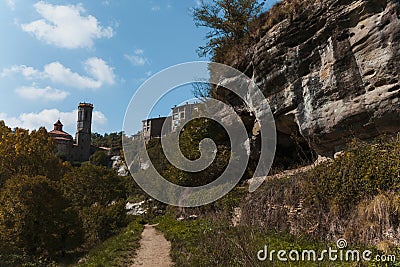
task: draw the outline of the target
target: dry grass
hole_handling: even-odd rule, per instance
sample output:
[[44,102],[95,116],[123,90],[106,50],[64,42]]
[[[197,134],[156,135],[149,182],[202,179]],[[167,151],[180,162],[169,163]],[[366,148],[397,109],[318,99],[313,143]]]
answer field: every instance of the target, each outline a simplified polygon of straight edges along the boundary
[[317,238],[329,238],[333,241],[346,235],[353,243],[376,244],[386,240],[400,244],[400,211],[400,138],[388,142],[382,141],[372,144],[357,142],[351,144],[348,151],[331,163],[325,163],[308,172],[284,179],[268,181],[245,201],[242,205],[242,225],[248,225],[259,226],[278,231],[288,231],[295,235],[304,234]]
[[356,239],[363,243],[370,244],[379,244],[387,246],[388,244],[395,243],[399,244],[400,242],[399,234],[400,230],[399,228],[400,210],[400,193],[388,192],[386,193],[382,193],[376,196],[371,200],[366,200],[358,205],[354,216],[349,224],[349,226],[346,230],[345,236],[351,239]]

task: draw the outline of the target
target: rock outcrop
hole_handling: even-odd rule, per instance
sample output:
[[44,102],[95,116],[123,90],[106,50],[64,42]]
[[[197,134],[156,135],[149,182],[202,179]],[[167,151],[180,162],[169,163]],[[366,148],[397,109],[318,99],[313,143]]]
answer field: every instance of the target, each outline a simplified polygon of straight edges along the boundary
[[233,65],[253,78],[268,99],[276,120],[278,136],[289,136],[296,132],[300,134],[313,150],[320,155],[329,156],[342,149],[350,138],[372,139],[380,135],[400,132],[400,1],[396,0],[328,0],[321,2],[309,3],[310,8],[289,19],[284,20],[275,25],[260,37],[258,42],[249,49],[247,53]]

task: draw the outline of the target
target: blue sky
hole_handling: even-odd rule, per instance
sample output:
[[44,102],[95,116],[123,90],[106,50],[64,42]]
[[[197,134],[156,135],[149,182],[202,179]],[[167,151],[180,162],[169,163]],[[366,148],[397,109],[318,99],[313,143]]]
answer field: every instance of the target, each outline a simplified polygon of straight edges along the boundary
[[[0,0],[0,33],[3,37],[0,43],[0,120],[4,120],[8,126],[35,129],[43,125],[50,131],[55,121],[60,118],[67,132],[72,134],[76,131],[77,106],[79,102],[89,102],[94,103],[93,132],[121,132],[126,108],[135,92],[144,81],[163,69],[182,63],[191,61],[208,60],[198,56],[195,49],[206,43],[205,36],[208,29],[195,27],[191,14],[191,9],[199,5],[200,0],[80,0],[76,1],[70,0]],[[152,113],[153,116],[166,116],[172,106],[193,98],[191,86],[185,86],[163,98]],[[269,0],[265,6],[270,7],[276,0]],[[137,122],[139,130],[141,122]]]
[[[197,56],[196,48],[206,42],[204,38],[207,29],[195,27],[189,10],[197,5],[196,0],[159,0],[147,1],[143,0],[75,1],[58,1],[0,0],[0,33],[3,37],[0,43],[0,120],[5,120],[8,126],[33,129],[43,125],[49,130],[59,117],[65,125],[65,130],[73,135],[76,125],[76,110],[78,103],[84,101],[93,103],[95,107],[93,130],[101,133],[108,132],[121,131],[125,110],[136,89],[150,76],[170,66],[189,61],[206,60]],[[173,103],[180,103],[191,97],[190,88],[186,86],[186,91],[167,97],[153,114],[167,115]]]

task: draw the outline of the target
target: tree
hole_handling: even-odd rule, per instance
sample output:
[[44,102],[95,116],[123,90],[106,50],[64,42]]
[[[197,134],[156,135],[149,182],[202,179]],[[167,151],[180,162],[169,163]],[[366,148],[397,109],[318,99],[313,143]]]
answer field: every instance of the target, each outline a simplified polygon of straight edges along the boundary
[[215,56],[216,51],[222,47],[231,44],[235,45],[240,43],[244,38],[248,36],[250,26],[254,18],[258,16],[262,10],[265,1],[260,2],[256,0],[212,0],[206,3],[202,1],[200,7],[194,8],[192,13],[196,26],[201,27],[206,27],[212,29],[207,33],[206,37],[208,40],[207,46],[199,47],[199,55],[202,56],[210,55]]
[[92,155],[91,155],[89,159],[90,163],[97,166],[101,166],[108,167],[108,166],[110,162],[110,157],[103,151],[97,151]]
[[23,254],[42,256],[54,256],[64,252],[69,249],[78,247],[83,240],[80,222],[77,215],[73,210],[69,208],[70,204],[62,195],[55,182],[41,176],[30,177],[25,175],[14,176],[6,182],[4,189],[1,191],[0,200],[2,204],[0,207],[0,244],[8,244],[5,246],[0,246],[0,255]]
[[111,154],[114,155],[119,155],[119,154],[122,149],[122,132],[117,133],[115,132],[110,134],[104,133],[106,134],[102,135],[98,133],[92,133],[92,145],[99,147],[107,147],[111,149]]
[[[221,125],[211,120],[201,118],[192,120],[186,124],[179,137],[179,146],[182,153],[188,160],[197,160],[201,155],[199,148],[200,141],[206,138],[212,139],[217,147],[217,151],[215,159],[212,162],[205,170],[193,173],[191,172],[186,172],[172,165],[166,158],[164,153],[160,153],[163,149],[159,139],[150,140],[146,147],[147,152],[152,163],[156,169],[164,178],[173,183],[183,186],[199,186],[207,184],[213,181],[223,173],[231,157],[229,137]],[[172,155],[177,161],[178,157],[178,153]],[[167,138],[166,142],[169,142],[168,137]]]
[[95,245],[109,237],[119,232],[121,228],[126,226],[128,222],[126,214],[125,203],[124,199],[107,206],[95,205],[89,207],[85,207],[79,210],[79,215],[83,223],[83,228],[85,235],[85,247],[91,247]]
[[89,207],[96,204],[104,206],[109,204],[115,200],[121,199],[127,197],[120,178],[114,171],[101,166],[96,166],[89,164],[85,164],[78,168],[73,168],[70,172],[66,173],[61,181],[64,195],[68,199],[72,202],[74,206],[83,207]]
[[73,203],[73,209],[77,211],[82,222],[85,235],[85,246],[90,247],[105,239],[116,232],[127,223],[126,216],[125,205],[126,191],[124,187],[125,181],[113,171],[104,167],[87,164],[78,168],[74,168],[70,172],[66,173],[61,181],[64,196]]
[[44,128],[30,132],[28,130],[17,128],[13,131],[5,125],[3,121],[0,121],[0,186],[4,185],[5,181],[14,175],[23,175],[36,176],[41,175],[53,180],[57,180],[61,178],[62,174],[65,170],[62,163],[56,154],[56,146]]

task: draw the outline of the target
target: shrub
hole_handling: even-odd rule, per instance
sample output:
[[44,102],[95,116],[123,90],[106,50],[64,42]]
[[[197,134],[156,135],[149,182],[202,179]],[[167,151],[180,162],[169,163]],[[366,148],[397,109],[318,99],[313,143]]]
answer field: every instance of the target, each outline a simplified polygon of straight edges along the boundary
[[9,254],[35,256],[53,257],[62,254],[69,249],[74,248],[81,244],[82,240],[82,234],[80,230],[80,225],[77,214],[70,208],[70,204],[62,195],[53,182],[42,176],[31,177],[25,176],[16,176],[7,181],[4,189],[1,194],[0,198],[2,204],[0,208],[0,255],[5,255]]
[[[261,226],[271,230],[282,231],[287,231],[293,234],[305,234],[318,238],[324,238],[329,237],[332,241],[344,236],[352,239],[352,243],[375,244],[388,239],[392,242],[398,242],[399,223],[397,214],[398,204],[397,200],[400,187],[400,138],[388,140],[381,139],[371,143],[354,141],[350,144],[348,149],[333,161],[324,163],[307,172],[266,182],[242,203],[242,224]],[[383,234],[389,231],[396,231],[393,236]]]
[[83,263],[76,265],[81,267],[120,266],[127,266],[130,264],[129,259],[132,259],[134,257],[135,251],[139,246],[140,237],[144,227],[139,221],[139,218],[133,221],[119,234],[108,239],[94,248],[90,250],[86,257],[84,258]]

